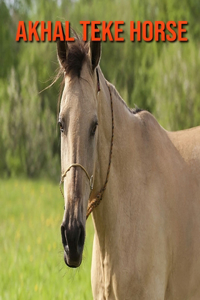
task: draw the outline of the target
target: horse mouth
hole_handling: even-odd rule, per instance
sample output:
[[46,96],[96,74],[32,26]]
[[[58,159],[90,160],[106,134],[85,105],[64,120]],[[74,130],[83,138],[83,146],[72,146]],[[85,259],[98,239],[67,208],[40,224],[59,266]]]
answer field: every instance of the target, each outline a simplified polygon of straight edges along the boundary
[[64,261],[67,266],[71,268],[75,268],[79,267],[82,261],[82,253],[78,255],[79,254],[73,255],[71,255],[64,250]]

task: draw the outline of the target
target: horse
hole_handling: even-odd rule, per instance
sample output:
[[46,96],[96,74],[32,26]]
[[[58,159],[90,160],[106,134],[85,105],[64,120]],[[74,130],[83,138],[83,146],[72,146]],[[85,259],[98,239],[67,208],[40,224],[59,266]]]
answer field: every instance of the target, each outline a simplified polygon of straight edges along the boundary
[[61,234],[64,251],[64,260],[68,267],[76,268],[80,266],[84,247],[86,219],[92,211],[94,234],[91,275],[93,299],[98,300],[176,300],[200,300],[200,136],[200,127],[174,132],[166,131],[148,111],[136,109],[130,109],[121,97],[114,86],[105,79],[100,67],[101,43],[92,41],[84,42],[78,36],[74,42],[57,41],[57,54],[61,71],[64,75],[64,86],[60,102],[60,109],[58,118],[61,134],[61,182],[63,182],[65,208],[61,228]]

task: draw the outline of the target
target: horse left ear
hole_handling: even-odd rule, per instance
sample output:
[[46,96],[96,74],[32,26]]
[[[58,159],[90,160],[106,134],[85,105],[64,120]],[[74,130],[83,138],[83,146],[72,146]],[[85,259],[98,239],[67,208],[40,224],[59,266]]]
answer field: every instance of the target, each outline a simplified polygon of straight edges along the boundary
[[92,67],[93,71],[96,68],[100,60],[101,54],[101,42],[91,41],[90,42],[90,55]]
[[61,67],[65,68],[66,64],[67,64],[68,54],[68,46],[67,42],[63,41],[57,40],[57,54],[58,60],[60,64]]

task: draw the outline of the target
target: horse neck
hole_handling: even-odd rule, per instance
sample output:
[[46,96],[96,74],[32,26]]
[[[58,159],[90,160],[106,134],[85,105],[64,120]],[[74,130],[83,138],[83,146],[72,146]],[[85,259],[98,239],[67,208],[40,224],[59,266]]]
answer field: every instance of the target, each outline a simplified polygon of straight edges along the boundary
[[[109,84],[113,102],[114,126],[114,134],[113,149],[111,161],[111,167],[107,185],[100,204],[94,211],[93,216],[94,218],[95,228],[102,230],[108,225],[105,224],[112,224],[114,225],[117,220],[121,191],[124,185],[127,181],[122,171],[130,165],[129,161],[130,155],[134,149],[134,145],[131,144],[134,128],[137,127],[138,122],[138,118],[132,114],[116,90],[114,86]],[[96,193],[103,187],[105,181],[109,163],[109,157],[112,132],[112,122],[111,101],[108,87],[101,72],[100,77],[101,90],[98,101],[99,110],[99,138],[97,147],[98,151],[97,156],[96,174],[95,175],[97,184],[96,185]]]

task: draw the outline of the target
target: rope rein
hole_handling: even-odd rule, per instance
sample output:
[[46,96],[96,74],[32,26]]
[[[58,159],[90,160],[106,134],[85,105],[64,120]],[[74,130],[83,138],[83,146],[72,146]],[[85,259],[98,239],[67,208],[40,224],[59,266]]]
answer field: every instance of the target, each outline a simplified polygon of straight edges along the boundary
[[[107,185],[110,172],[110,168],[111,164],[113,147],[114,133],[114,120],[113,105],[113,101],[111,91],[107,81],[105,81],[109,91],[110,97],[111,106],[112,126],[112,134],[110,147],[109,160],[108,168],[104,185],[95,198],[88,203],[86,218],[87,219],[91,213],[100,203],[103,197],[103,195]],[[71,164],[65,172],[61,175],[60,186],[60,190],[63,197],[64,199],[64,195],[62,190],[61,185],[64,181],[64,179],[68,171],[73,167],[80,167],[85,173],[90,183],[90,189],[93,190],[93,183],[94,185],[93,179],[93,175],[90,177],[88,173],[84,167],[80,164],[76,163],[72,164]],[[99,94],[100,88],[100,84],[98,70],[96,69],[97,78],[97,82],[98,92]]]

